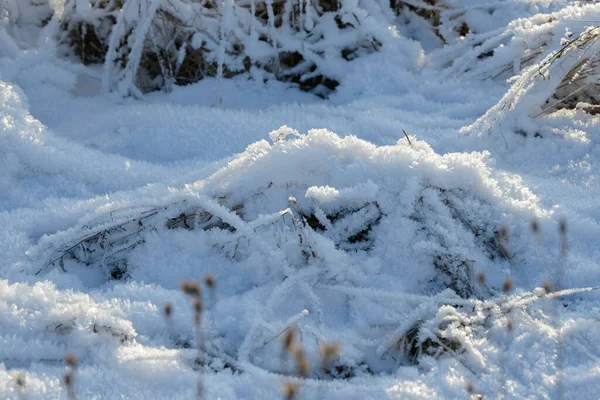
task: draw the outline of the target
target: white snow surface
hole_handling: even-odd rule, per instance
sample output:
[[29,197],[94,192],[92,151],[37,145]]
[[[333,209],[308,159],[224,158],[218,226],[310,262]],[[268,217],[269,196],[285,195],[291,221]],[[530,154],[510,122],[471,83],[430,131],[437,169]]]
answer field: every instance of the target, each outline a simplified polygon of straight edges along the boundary
[[[534,117],[539,93],[524,84],[537,64],[557,49],[566,27],[579,34],[600,15],[600,5],[556,0],[493,1],[494,14],[459,0],[447,2],[468,9],[464,17],[479,29],[471,39],[504,50],[468,69],[462,68],[478,57],[460,40],[426,52],[401,29],[389,27],[400,40],[349,63],[336,92],[326,101],[278,82],[208,79],[192,85],[133,99],[101,91],[102,71],[55,57],[55,44],[43,35],[31,42],[0,24],[0,399],[67,399],[62,381],[65,353],[77,355],[74,388],[78,399],[187,399],[195,397],[200,376],[205,399],[279,399],[284,382],[297,383],[300,399],[469,398],[468,383],[486,398],[596,398],[600,390],[600,262],[600,118],[575,109]],[[214,295],[205,288],[205,311],[202,322],[206,365],[198,368],[192,303],[178,288],[183,279],[201,281],[208,272],[217,279]],[[421,342],[440,336],[461,346],[438,355],[422,355],[417,365],[399,353],[396,342],[419,322]],[[281,333],[293,329],[311,365],[307,379],[295,376],[293,363],[281,354]],[[539,23],[550,20],[542,31],[554,35],[530,67],[513,66],[523,47],[503,45],[516,40],[534,47]],[[343,345],[335,364],[350,370],[352,376],[331,378],[320,370],[320,344],[337,341]],[[514,78],[485,80],[508,62]],[[436,267],[437,262],[452,272],[467,270],[457,284]],[[554,282],[564,291],[548,296],[540,287],[544,281]],[[115,260],[127,262],[126,274],[111,280]],[[84,239],[108,231],[103,250]],[[515,286],[508,294],[501,291],[507,274]],[[501,108],[508,97],[518,105],[512,112]],[[517,134],[519,130],[543,133],[542,138]],[[165,303],[173,304],[172,317],[162,315]],[[186,217],[170,230],[166,221]],[[534,218],[540,225],[536,234],[529,227]],[[559,234],[560,221],[566,221],[566,235]],[[503,225],[509,234],[504,239],[497,234]],[[25,389],[16,386],[17,376],[25,380]],[[477,272],[485,274],[485,283],[477,282]]]

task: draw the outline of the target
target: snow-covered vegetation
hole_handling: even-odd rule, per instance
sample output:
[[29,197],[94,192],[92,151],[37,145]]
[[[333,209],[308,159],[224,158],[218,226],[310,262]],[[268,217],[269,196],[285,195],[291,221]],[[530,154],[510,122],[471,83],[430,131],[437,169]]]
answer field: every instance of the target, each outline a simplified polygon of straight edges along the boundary
[[487,398],[594,399],[600,390],[600,292],[599,133],[600,5],[590,1],[544,0],[284,0],[0,0],[0,397],[12,399],[165,398],[242,399]]

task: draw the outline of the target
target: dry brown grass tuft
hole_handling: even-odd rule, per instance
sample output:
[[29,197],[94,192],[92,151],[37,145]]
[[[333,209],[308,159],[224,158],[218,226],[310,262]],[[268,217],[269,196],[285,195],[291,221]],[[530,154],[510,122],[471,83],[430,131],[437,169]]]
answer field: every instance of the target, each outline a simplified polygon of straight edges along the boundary
[[180,283],[180,287],[181,289],[186,295],[198,298],[201,296],[201,289],[200,284],[194,281],[185,280]]

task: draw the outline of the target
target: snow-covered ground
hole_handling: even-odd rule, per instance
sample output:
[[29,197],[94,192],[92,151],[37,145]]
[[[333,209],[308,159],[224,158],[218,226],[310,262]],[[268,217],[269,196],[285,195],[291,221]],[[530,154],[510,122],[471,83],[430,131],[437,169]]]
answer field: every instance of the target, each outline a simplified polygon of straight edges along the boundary
[[[149,398],[194,398],[200,379],[205,399],[278,399],[285,383],[294,383],[301,399],[469,398],[468,386],[486,398],[597,398],[600,388],[600,250],[600,118],[576,109],[535,116],[552,88],[533,74],[560,44],[566,28],[577,35],[600,19],[600,5],[554,0],[507,0],[505,12],[490,18],[480,6],[469,10],[465,18],[481,22],[477,41],[497,50],[494,57],[478,61],[478,53],[461,40],[440,49],[423,39],[423,45],[406,38],[421,23],[415,20],[397,29],[382,51],[349,62],[340,85],[327,101],[279,82],[209,79],[165,93],[151,93],[138,100],[102,91],[101,71],[56,57],[53,41],[24,30],[16,39],[0,24],[0,398],[66,398],[64,355],[75,353],[74,389],[78,399]],[[201,331],[205,345],[203,367],[198,361],[192,302],[179,288],[181,280],[202,280],[208,273],[216,278],[215,292],[205,289]],[[309,363],[307,378],[298,377],[292,358],[281,352],[281,337],[292,330]],[[337,341],[343,346],[326,373],[321,369],[322,344]],[[549,44],[526,65],[520,65],[521,51],[545,39]],[[501,71],[507,63],[517,78],[481,79]],[[540,287],[546,282],[555,284],[549,295]],[[502,293],[508,275],[515,286]],[[173,305],[170,317],[163,314],[166,303]],[[424,350],[415,358],[410,346]],[[414,338],[407,348],[397,344]]]

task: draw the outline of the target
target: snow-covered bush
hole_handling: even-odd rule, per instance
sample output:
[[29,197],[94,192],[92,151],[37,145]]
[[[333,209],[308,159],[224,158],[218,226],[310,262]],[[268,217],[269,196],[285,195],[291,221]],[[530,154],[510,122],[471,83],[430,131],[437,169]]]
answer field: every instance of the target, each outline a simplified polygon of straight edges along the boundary
[[[520,122],[519,132],[526,134],[523,129],[529,125],[525,120],[561,109],[582,109],[593,114],[597,113],[600,99],[600,88],[598,84],[600,73],[598,66],[600,50],[600,30],[593,22],[600,17],[600,4],[592,4],[585,6],[572,6],[553,14],[539,15],[527,20],[514,21],[498,38],[490,39],[489,48],[494,48],[495,54],[472,71],[462,70],[462,73],[494,78],[518,75],[511,80],[512,86],[499,102],[473,124],[462,129],[465,133],[481,132],[491,129],[494,125],[508,120]],[[501,37],[510,37],[515,46],[492,45]],[[463,67],[469,64],[468,58],[475,55],[469,54],[463,63]]]
[[432,50],[447,45],[459,45],[452,49],[448,49],[437,54],[431,60],[432,64],[444,66],[453,63],[454,58],[461,57],[466,50],[478,48],[480,59],[488,57],[494,49],[485,49],[484,42],[506,29],[507,25],[513,23],[520,18],[525,18],[538,14],[558,11],[567,5],[568,0],[535,0],[525,1],[515,0],[481,1],[477,2],[470,0],[391,0],[391,7],[399,14],[402,27],[401,33],[422,43],[424,48]]
[[[228,78],[243,74],[259,81],[273,79],[292,83],[303,89],[325,97],[338,86],[346,63],[366,53],[377,51],[397,33],[419,41],[424,49],[431,50],[450,44],[460,44],[449,50],[441,49],[429,58],[429,64],[443,67],[451,65],[455,72],[469,70],[482,59],[490,56],[514,36],[518,21],[512,22],[513,27],[504,28],[515,16],[559,9],[561,1],[525,3],[505,0],[488,4],[474,4],[466,0],[394,0],[388,3],[371,0],[224,0],[62,0],[58,1],[34,0],[18,3],[13,0],[8,0],[12,20],[22,19],[48,21],[53,13],[59,21],[58,41],[63,44],[62,53],[74,55],[85,64],[104,64],[104,88],[128,95],[163,89],[169,91],[174,84],[184,85],[209,77]],[[534,57],[524,54],[524,65]]]
[[[42,238],[37,246],[28,253],[39,276],[67,272],[86,279],[132,281],[143,279],[152,282],[152,275],[178,282],[181,267],[206,265],[220,279],[235,287],[249,285],[260,293],[261,308],[269,311],[231,327],[228,319],[215,319],[207,329],[211,337],[220,337],[217,348],[210,350],[215,358],[224,351],[240,362],[280,371],[278,342],[270,338],[290,326],[283,323],[300,310],[310,310],[295,322],[304,335],[327,336],[323,317],[332,312],[360,316],[360,324],[376,327],[361,331],[352,320],[342,333],[345,349],[338,365],[344,373],[357,374],[359,366],[373,362],[385,370],[394,369],[396,354],[382,361],[367,361],[374,356],[381,358],[408,330],[417,329],[420,336],[410,335],[405,363],[419,362],[422,356],[447,354],[444,345],[456,353],[467,352],[477,355],[468,337],[458,338],[460,331],[466,335],[462,317],[446,308],[443,315],[437,311],[441,305],[458,306],[467,298],[488,297],[496,292],[511,264],[531,251],[518,226],[525,225],[538,200],[525,187],[486,167],[486,154],[457,154],[437,155],[427,144],[411,137],[411,145],[404,139],[392,146],[376,146],[352,136],[343,138],[324,130],[314,130],[305,135],[285,127],[271,133],[272,143],[261,141],[253,144],[207,178],[180,189],[170,189],[163,204],[131,204],[125,209],[116,204],[82,220],[82,225]],[[248,299],[225,291],[221,314],[244,312]],[[509,238],[498,234],[498,228],[503,222],[511,226]],[[474,276],[476,271],[485,271],[490,280],[482,285]],[[422,302],[427,303],[412,318],[405,315]],[[385,304],[391,314],[369,311]],[[312,340],[304,340],[304,346],[311,346]],[[316,368],[310,375],[322,376]],[[354,297],[370,299],[355,302]],[[426,295],[442,293],[431,298]]]
[[[549,2],[548,7],[537,9],[539,13],[527,18],[522,18],[506,21],[506,25],[497,25],[493,19],[489,20],[490,24],[485,25],[481,24],[481,31],[473,31],[452,46],[433,52],[429,58],[431,64],[439,67],[450,66],[449,70],[453,75],[479,79],[506,79],[519,74],[527,67],[539,63],[552,52],[557,51],[563,46],[565,40],[571,40],[587,29],[593,22],[600,12],[597,4],[576,4],[558,9],[559,2]],[[505,9],[513,3],[509,1],[496,3],[493,8]],[[489,21],[483,15],[477,21]],[[551,13],[541,13],[540,11],[555,11]],[[521,16],[526,13],[519,9]]]
[[258,80],[274,79],[292,82],[301,88],[325,96],[337,86],[343,64],[365,52],[377,51],[381,44],[375,33],[389,34],[385,28],[377,25],[385,11],[379,4],[371,0],[351,1],[255,1],[131,0],[67,0],[62,13],[59,37],[62,43],[85,63],[105,63],[105,84],[108,89],[116,89],[126,94],[162,89],[169,90],[172,84],[182,85],[195,82],[207,76],[228,77],[245,74]]
[[103,63],[108,47],[108,39],[112,29],[123,6],[123,0],[110,0],[76,1],[66,1],[61,14],[61,23],[59,31],[59,42],[66,44],[73,53],[85,64]]
[[[498,274],[497,268],[521,251],[519,243],[507,251],[496,229],[503,223],[511,221],[514,201],[532,207],[536,199],[525,190],[522,199],[508,199],[480,155],[436,155],[426,143],[403,141],[394,146],[378,147],[353,137],[342,138],[326,131],[316,130],[292,139],[277,139],[298,133],[286,127],[273,133],[274,143],[260,142],[254,144],[209,179],[190,186],[193,195],[185,194],[179,201],[168,204],[115,210],[90,221],[67,236],[61,235],[41,241],[39,258],[45,265],[42,272],[54,267],[62,269],[97,268],[103,270],[107,279],[124,279],[132,273],[131,252],[147,240],[147,235],[159,232],[166,234],[178,228],[211,232],[215,248],[225,257],[240,263],[258,250],[277,253],[285,274],[309,264],[319,266],[321,282],[344,280],[347,272],[339,262],[346,253],[363,252],[383,262],[386,273],[406,276],[406,282],[413,281],[426,292],[449,287],[464,297],[483,295],[474,285],[474,270],[493,268],[491,275]],[[326,159],[328,167],[324,168],[312,161]]]

